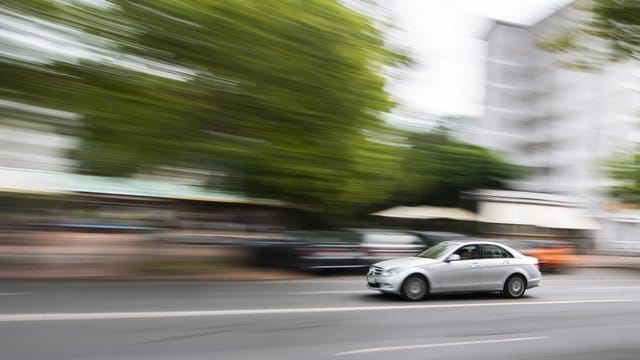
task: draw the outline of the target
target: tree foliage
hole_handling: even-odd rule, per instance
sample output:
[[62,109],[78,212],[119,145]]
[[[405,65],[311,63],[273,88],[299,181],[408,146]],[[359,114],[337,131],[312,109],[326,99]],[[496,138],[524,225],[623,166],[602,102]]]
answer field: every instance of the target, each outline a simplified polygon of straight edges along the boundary
[[[78,2],[36,1],[10,1],[3,6],[3,13],[37,17],[77,32],[78,47],[95,47],[89,57],[68,60],[56,58],[44,65],[5,61],[3,68],[7,80],[4,95],[20,101],[82,114],[82,124],[77,130],[83,144],[74,155],[79,161],[82,171],[102,175],[123,176],[152,171],[155,167],[168,164],[188,167],[225,168],[242,174],[244,189],[261,196],[276,196],[289,201],[314,205],[370,200],[380,196],[397,173],[393,146],[371,142],[362,131],[388,132],[382,117],[393,108],[394,103],[385,89],[384,67],[397,65],[407,59],[385,45],[381,31],[367,17],[334,1],[321,0],[297,1],[220,1],[114,0],[104,7]],[[367,176],[374,168],[375,176]]]
[[407,205],[433,204],[444,205],[458,205],[460,198],[460,192],[481,188],[505,188],[508,181],[518,178],[522,173],[522,168],[509,163],[496,154],[484,148],[451,138],[447,132],[436,131],[432,132],[411,134],[409,140],[411,147],[405,157],[403,164],[403,173],[406,174],[400,182],[394,194],[393,201]]
[[637,203],[640,202],[640,152],[636,152],[634,153],[622,154],[618,156],[618,158],[608,164],[608,170],[613,179],[617,180],[617,184],[613,186],[610,190],[611,195],[625,202]]
[[[246,192],[251,196],[275,198],[338,215],[366,206],[387,201],[394,191],[404,200],[446,187],[455,189],[493,183],[511,174],[503,173],[503,165],[485,150],[429,135],[412,135],[409,148],[402,132],[387,125],[384,118],[396,105],[384,87],[393,68],[408,63],[408,58],[386,43],[379,23],[336,0],[189,0],[115,0],[105,1],[5,0],[0,6],[0,15],[9,32],[24,39],[22,43],[0,38],[0,98],[79,115],[70,122],[49,117],[36,120],[78,137],[82,143],[72,154],[81,172],[111,176],[126,176],[155,172],[168,166],[228,174],[225,186]],[[48,51],[37,51],[40,43],[49,43]],[[3,119],[16,117],[2,107]],[[27,121],[37,119],[32,114],[24,116]],[[415,199],[428,200],[425,195]]]
[[542,45],[546,50],[567,54],[570,59],[566,63],[582,70],[591,70],[610,62],[640,59],[640,2],[633,0],[584,0],[575,2],[572,6],[575,11],[573,16],[574,22],[566,26],[554,36],[543,41]]

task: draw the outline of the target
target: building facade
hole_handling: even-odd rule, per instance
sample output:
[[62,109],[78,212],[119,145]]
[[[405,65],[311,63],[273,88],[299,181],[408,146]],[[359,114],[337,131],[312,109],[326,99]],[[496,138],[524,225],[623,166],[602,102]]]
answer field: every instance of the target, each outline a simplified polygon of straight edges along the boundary
[[591,72],[579,71],[561,65],[564,55],[547,52],[539,46],[539,42],[556,34],[569,23],[584,15],[567,6],[536,24],[526,26],[497,21],[492,26],[486,37],[488,45],[485,114],[479,124],[477,137],[479,144],[503,153],[510,160],[525,167],[527,171],[525,178],[511,184],[514,189],[522,191],[568,195],[606,221],[607,216],[602,214],[604,206],[607,202],[607,189],[615,183],[607,176],[605,165],[619,152],[632,149],[640,140],[640,64],[631,62],[611,64]]

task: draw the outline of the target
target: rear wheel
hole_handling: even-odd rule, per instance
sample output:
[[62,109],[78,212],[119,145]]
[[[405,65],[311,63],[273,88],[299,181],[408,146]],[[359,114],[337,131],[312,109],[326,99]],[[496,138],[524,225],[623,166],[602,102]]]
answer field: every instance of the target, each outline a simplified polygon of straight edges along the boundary
[[520,298],[524,293],[526,289],[526,281],[522,275],[513,275],[508,278],[504,285],[503,292],[504,296],[510,298]]
[[427,293],[428,289],[427,281],[423,277],[419,275],[411,275],[404,281],[401,290],[402,296],[406,299],[411,301],[415,301],[423,299]]

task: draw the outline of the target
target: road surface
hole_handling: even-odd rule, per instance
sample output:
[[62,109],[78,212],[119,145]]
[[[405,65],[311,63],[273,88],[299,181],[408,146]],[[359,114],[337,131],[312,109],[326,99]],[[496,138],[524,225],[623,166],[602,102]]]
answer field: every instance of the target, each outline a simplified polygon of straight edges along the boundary
[[286,281],[239,282],[0,282],[0,359],[50,360],[95,359],[243,359],[342,359],[346,360],[403,358],[408,359],[572,359],[578,360],[640,359],[640,272],[601,269],[546,275],[540,288],[529,290],[523,299],[508,300],[496,295],[437,296],[414,304],[366,290],[361,276],[336,276]]

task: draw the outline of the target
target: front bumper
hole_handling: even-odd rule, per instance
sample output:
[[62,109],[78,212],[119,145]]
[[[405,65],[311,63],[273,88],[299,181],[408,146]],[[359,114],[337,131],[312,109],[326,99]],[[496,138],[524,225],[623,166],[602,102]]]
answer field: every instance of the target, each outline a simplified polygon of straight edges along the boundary
[[402,280],[403,282],[403,277],[399,275],[385,276],[368,274],[366,278],[366,285],[369,289],[388,293],[392,293],[399,294],[401,290]]

